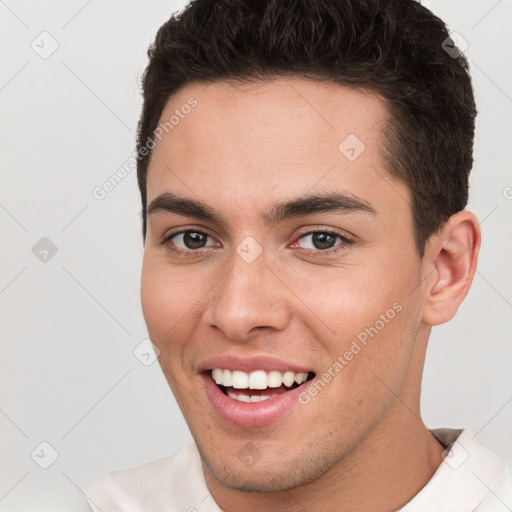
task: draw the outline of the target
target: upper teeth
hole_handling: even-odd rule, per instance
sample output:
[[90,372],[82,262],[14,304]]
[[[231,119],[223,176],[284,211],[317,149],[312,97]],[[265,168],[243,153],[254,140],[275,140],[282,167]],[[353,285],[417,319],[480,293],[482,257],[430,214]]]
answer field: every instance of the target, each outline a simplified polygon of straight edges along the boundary
[[239,389],[256,389],[277,388],[283,384],[290,388],[294,383],[301,384],[307,380],[308,373],[297,373],[289,371],[286,372],[257,370],[249,373],[242,371],[216,368],[212,370],[212,377],[216,384]]

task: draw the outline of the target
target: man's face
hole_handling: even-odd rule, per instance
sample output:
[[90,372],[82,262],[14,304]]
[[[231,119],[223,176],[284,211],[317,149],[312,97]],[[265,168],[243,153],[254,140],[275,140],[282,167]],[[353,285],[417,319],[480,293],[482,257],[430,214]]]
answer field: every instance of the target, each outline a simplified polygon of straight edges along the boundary
[[[141,288],[143,309],[151,339],[161,352],[159,360],[195,440],[208,473],[229,487],[247,490],[272,491],[292,488],[322,476],[385,424],[390,428],[406,413],[396,397],[420,391],[408,389],[420,382],[409,364],[426,339],[421,330],[422,298],[422,263],[415,248],[409,189],[384,169],[382,131],[387,113],[384,102],[375,95],[329,83],[318,83],[297,78],[240,86],[223,83],[187,85],[169,101],[160,120],[164,124],[178,110],[181,114],[154,149],[147,179],[149,209]],[[198,102],[193,108],[183,108],[191,96]],[[329,200],[307,201],[312,196],[329,196]]]

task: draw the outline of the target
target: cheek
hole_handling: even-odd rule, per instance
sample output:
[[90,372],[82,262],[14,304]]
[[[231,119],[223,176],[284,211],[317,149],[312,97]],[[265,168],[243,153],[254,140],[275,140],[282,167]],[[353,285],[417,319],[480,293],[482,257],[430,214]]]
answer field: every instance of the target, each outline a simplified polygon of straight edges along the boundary
[[172,267],[160,261],[158,257],[145,253],[141,279],[141,301],[143,314],[150,334],[154,343],[158,346],[164,343],[166,338],[171,334],[178,339],[186,332],[190,325],[190,318],[194,313],[194,305],[198,304],[202,295],[201,286],[197,279],[191,279],[187,272],[179,267]]
[[185,356],[185,347],[197,325],[197,316],[196,312],[201,298],[204,294],[195,279],[180,267],[172,267],[162,260],[160,255],[145,253],[144,258],[141,279],[141,299],[142,309],[148,332],[151,340],[160,352],[158,361],[180,407],[184,412],[186,405],[182,392],[187,378],[184,374],[184,369],[188,367]]
[[409,372],[420,322],[420,312],[417,301],[410,299],[391,302],[396,296],[392,295],[375,307],[365,308],[361,303],[361,310],[353,312],[353,317],[339,324],[339,337],[329,345],[328,350],[332,361],[341,361],[342,367],[339,372],[333,391],[356,416],[362,411],[372,415],[371,411],[384,411],[401,392]]
[[[301,316],[316,339],[321,340],[326,353],[325,370],[344,377],[335,379],[340,392],[338,396],[352,395],[354,403],[371,393],[370,389],[386,387],[383,382],[395,389],[399,388],[408,368],[421,315],[421,309],[417,294],[411,293],[411,285],[417,278],[417,273],[413,265],[408,266],[403,264],[401,270],[381,264],[373,269],[367,266],[363,271],[357,268],[339,270],[329,276],[308,273],[308,282],[299,288],[295,285],[297,296],[301,297],[309,312]],[[355,396],[354,390],[361,390],[361,396]],[[341,364],[333,368],[341,356]],[[299,283],[304,281],[294,280]]]
[[355,338],[363,331],[377,323],[380,332],[382,322],[381,318],[382,314],[387,327],[389,316],[393,320],[397,313],[393,307],[396,302],[402,303],[407,293],[405,283],[408,279],[395,276],[391,279],[394,273],[383,271],[377,273],[367,268],[341,268],[326,272],[322,268],[316,273],[310,270],[307,276],[301,279],[297,276],[289,276],[290,286],[309,312],[307,316],[311,319],[310,328],[314,330],[321,340],[326,334],[329,339],[338,340],[346,340]]
[[143,314],[154,344],[159,340],[153,335],[162,330],[164,322],[169,321],[169,316],[164,313],[172,310],[171,306],[175,301],[173,296],[172,287],[167,286],[165,276],[161,274],[149,260],[152,259],[145,256],[143,266],[141,278],[141,302]]

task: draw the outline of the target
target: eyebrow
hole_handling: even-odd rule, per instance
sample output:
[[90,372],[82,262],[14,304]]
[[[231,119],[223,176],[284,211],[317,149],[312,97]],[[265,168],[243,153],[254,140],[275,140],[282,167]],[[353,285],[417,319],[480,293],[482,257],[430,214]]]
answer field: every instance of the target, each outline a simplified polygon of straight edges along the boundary
[[[356,212],[360,212],[372,215],[378,214],[371,204],[361,198],[348,193],[332,192],[331,193],[306,195],[273,204],[268,211],[261,214],[260,218],[267,224],[279,223],[292,218],[297,218],[322,213],[339,213],[343,214]],[[147,217],[163,212],[168,212],[191,217],[201,220],[217,222],[224,225],[228,224],[219,212],[200,201],[178,196],[172,193],[164,193],[153,200],[147,210]]]

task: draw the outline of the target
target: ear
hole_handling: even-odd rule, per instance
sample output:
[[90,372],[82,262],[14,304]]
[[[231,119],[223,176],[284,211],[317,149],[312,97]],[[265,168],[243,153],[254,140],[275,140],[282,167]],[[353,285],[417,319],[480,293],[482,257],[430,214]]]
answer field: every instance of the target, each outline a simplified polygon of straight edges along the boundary
[[423,260],[423,266],[426,277],[425,298],[422,321],[431,326],[444,323],[453,318],[468,292],[475,273],[481,240],[481,234],[478,221],[474,214],[466,210],[464,210],[452,216],[439,232],[430,237]]

